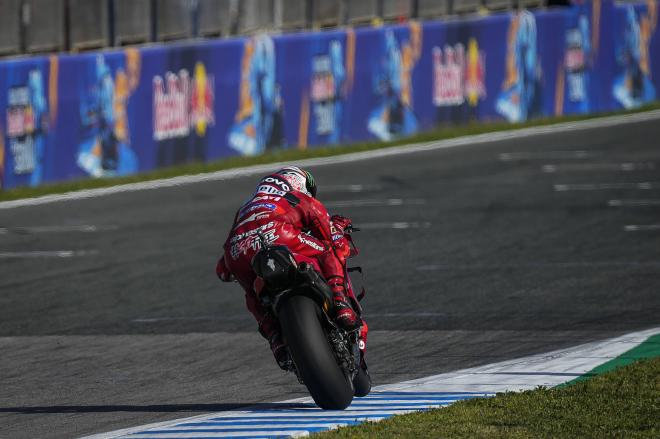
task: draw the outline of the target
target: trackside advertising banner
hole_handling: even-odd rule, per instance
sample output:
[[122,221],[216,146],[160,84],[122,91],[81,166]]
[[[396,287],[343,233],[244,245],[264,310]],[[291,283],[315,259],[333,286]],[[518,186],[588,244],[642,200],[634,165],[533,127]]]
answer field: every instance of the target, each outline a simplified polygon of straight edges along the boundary
[[402,25],[277,36],[260,35],[252,37],[84,54],[0,61],[0,189],[90,177],[99,178],[125,175],[186,162],[217,160],[228,156],[261,154],[272,149],[299,148],[373,140],[390,140],[445,124],[502,120],[518,122],[537,117],[634,108],[655,100],[660,86],[660,33],[658,29],[658,0],[621,4],[606,0],[579,1],[567,8],[499,14],[457,21],[412,23]]

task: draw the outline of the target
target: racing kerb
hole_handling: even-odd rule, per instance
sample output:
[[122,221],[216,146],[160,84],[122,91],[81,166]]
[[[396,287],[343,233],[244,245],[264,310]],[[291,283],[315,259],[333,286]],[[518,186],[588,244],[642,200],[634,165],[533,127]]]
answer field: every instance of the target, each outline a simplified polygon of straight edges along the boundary
[[[570,348],[403,382],[375,387],[367,397],[354,399],[353,403],[344,411],[323,411],[316,407],[309,397],[256,406],[244,410],[228,411],[141,426],[90,436],[82,439],[115,439],[196,438],[258,438],[297,437],[364,422],[375,422],[397,415],[443,407],[464,399],[494,396],[498,392],[530,390],[538,386],[550,387],[559,385],[583,376],[599,366],[623,356],[629,351],[647,341],[649,337],[660,333],[660,327],[641,331],[602,341],[584,344]],[[660,346],[656,346],[654,353],[660,356]]]

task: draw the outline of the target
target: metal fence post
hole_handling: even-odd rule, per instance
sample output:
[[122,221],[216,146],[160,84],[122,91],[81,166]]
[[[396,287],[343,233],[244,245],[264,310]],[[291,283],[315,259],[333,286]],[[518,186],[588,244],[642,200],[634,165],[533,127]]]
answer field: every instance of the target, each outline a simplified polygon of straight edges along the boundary
[[340,0],[340,10],[339,25],[346,25],[348,22],[349,13],[348,0]]
[[64,38],[64,48],[66,51],[70,51],[72,46],[71,41],[71,23],[70,10],[71,12],[70,4],[70,0],[65,0],[63,3],[64,12],[63,23],[64,28],[63,32]]
[[150,0],[150,23],[151,27],[150,32],[151,33],[150,38],[151,42],[156,42],[158,38],[158,16],[157,12],[158,8],[158,4],[157,0]]
[[314,4],[313,0],[304,0],[306,3],[306,14],[305,12],[306,20],[305,26],[308,30],[309,29],[313,27],[314,19]]
[[20,25],[19,30],[19,49],[21,53],[26,53],[27,49],[27,28],[29,24],[30,20],[30,5],[24,0],[22,0],[19,9],[19,21]]
[[113,47],[116,45],[116,25],[115,4],[115,0],[107,0],[107,5],[108,35],[109,45]]
[[245,6],[243,2],[239,0],[237,0],[236,5],[236,14],[234,22],[232,28],[232,34],[235,35],[239,34],[243,25],[244,21]]
[[191,22],[190,31],[192,38],[198,38],[200,34],[200,4],[199,0],[189,0],[190,16]]
[[284,15],[283,6],[283,0],[274,0],[273,11],[273,24],[276,29],[281,31],[283,26],[283,13]]

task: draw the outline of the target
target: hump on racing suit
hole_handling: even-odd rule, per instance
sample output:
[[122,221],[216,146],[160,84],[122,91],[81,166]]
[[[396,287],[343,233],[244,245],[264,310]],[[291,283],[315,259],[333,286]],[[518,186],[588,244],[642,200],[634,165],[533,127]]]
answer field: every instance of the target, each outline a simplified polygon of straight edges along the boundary
[[[230,237],[224,248],[229,252],[231,259],[236,260],[243,254],[252,256],[259,248],[260,242],[257,235],[261,233],[269,244],[281,237],[282,232],[294,233],[300,231],[306,231],[322,242],[311,240],[309,245],[319,251],[325,251],[330,249],[332,238],[328,213],[324,206],[306,190],[304,180],[294,173],[286,174],[282,173],[291,168],[286,168],[278,173],[272,174],[263,178],[259,183],[253,195],[237,212]],[[296,238],[300,241],[307,239],[297,234]]]

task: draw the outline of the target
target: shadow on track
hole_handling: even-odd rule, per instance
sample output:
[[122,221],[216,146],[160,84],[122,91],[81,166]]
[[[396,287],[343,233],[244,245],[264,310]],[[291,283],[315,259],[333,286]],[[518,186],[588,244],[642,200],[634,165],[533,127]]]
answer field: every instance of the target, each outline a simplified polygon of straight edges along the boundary
[[7,407],[0,407],[0,413],[37,414],[89,413],[135,412],[152,412],[156,413],[161,412],[199,412],[206,413],[220,411],[225,411],[242,409],[259,410],[273,410],[273,411],[316,407],[312,404],[288,403],[222,403],[220,404],[175,404],[153,405],[83,405],[79,406],[73,405],[45,406]]

